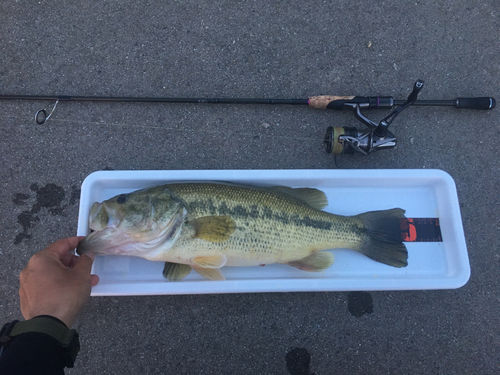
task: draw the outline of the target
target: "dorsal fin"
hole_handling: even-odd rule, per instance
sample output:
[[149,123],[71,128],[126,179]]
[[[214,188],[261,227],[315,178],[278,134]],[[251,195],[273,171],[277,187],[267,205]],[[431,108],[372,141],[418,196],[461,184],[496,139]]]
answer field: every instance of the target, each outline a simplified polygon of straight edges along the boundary
[[292,197],[309,206],[316,209],[321,209],[325,208],[328,204],[328,200],[324,192],[318,189],[314,188],[292,188],[284,186],[259,187],[238,183],[232,182],[216,181],[215,183],[232,186],[247,187],[262,189],[271,191],[275,193],[281,194],[287,196]]
[[281,194],[290,196],[313,208],[318,209],[323,209],[328,205],[328,201],[326,196],[324,192],[318,189],[312,188],[293,188],[282,186],[275,186],[271,187],[266,187],[265,189]]

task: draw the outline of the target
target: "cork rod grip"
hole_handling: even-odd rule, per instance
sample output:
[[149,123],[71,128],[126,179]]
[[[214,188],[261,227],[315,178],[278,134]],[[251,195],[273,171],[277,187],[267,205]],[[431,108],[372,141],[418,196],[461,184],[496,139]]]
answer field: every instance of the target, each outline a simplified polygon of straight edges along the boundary
[[327,109],[328,104],[332,102],[332,101],[343,100],[351,100],[355,97],[353,96],[331,96],[328,95],[324,96],[315,96],[311,97],[308,99],[308,103],[309,107],[320,109]]

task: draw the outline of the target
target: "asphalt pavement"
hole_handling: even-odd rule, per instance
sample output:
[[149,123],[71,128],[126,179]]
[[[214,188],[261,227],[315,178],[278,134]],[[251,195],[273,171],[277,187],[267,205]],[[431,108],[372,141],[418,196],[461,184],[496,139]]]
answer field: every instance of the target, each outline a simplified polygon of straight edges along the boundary
[[[471,268],[470,281],[456,290],[275,293],[92,297],[75,324],[81,339],[81,352],[69,374],[453,374],[500,374],[499,199],[500,165],[498,154],[500,123],[499,109],[484,111],[437,107],[412,107],[401,113],[390,127],[398,139],[397,147],[368,155],[344,155],[336,160],[324,151],[323,139],[327,126],[360,126],[351,112],[314,110],[305,106],[265,105],[60,102],[47,124],[36,125],[33,114],[51,102],[10,100],[0,102],[0,324],[22,317],[19,307],[18,276],[32,255],[56,239],[76,235],[81,183],[91,172],[102,170],[313,169],[442,169],[451,175],[456,183]],[[457,97],[492,96],[500,99],[500,10],[496,1],[342,1],[73,1],[5,1],[0,4],[0,94],[37,95],[274,98],[305,98],[321,94],[407,97],[416,79],[426,81],[419,99],[453,99]],[[387,114],[388,110],[368,113],[377,121]]]

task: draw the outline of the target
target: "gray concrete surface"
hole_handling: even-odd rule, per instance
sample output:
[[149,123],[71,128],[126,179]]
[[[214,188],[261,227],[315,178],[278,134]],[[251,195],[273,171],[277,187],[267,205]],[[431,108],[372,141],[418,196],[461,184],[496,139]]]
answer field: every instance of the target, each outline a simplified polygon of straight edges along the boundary
[[[406,96],[417,77],[427,81],[420,99],[451,99],[457,96],[499,96],[499,10],[497,1],[300,1],[66,1],[61,3],[5,0],[0,5],[0,94],[149,96],[304,97],[321,94]],[[472,272],[469,283],[457,290],[350,293],[286,293],[92,298],[74,326],[81,334],[82,350],[70,374],[459,374],[500,374],[499,222],[500,203],[498,191],[500,167],[498,149],[500,124],[498,108],[492,111],[459,110],[451,108],[411,108],[390,126],[400,141],[395,149],[368,156],[344,156],[340,168],[439,168],[449,173],[456,181]],[[300,107],[264,106],[61,103],[47,125],[34,125],[33,114],[47,102],[2,101],[0,107],[0,323],[21,317],[18,299],[18,275],[32,255],[51,242],[76,233],[79,189],[84,178],[93,171],[107,169],[212,169],[335,168],[334,159],[323,151],[322,140],[327,125],[357,125],[351,113],[326,112]],[[385,112],[371,114],[379,120]]]

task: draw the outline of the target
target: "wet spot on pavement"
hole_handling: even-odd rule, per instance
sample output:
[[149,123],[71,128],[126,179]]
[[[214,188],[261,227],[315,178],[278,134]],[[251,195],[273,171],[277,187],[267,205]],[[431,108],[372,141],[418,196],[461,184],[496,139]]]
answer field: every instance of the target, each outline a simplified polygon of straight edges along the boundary
[[310,365],[311,357],[308,351],[304,348],[293,348],[286,354],[286,358],[287,368],[290,374],[291,375],[316,375],[310,372]]
[[371,314],[373,311],[373,300],[371,294],[367,292],[348,292],[348,309],[351,314],[356,317],[360,317],[366,314]]
[[60,206],[65,197],[65,192],[63,188],[54,184],[48,184],[41,188],[38,187],[37,184],[32,184],[29,188],[37,194],[35,203],[31,209],[32,213],[38,213],[43,208],[47,208],[49,212],[55,215],[61,215],[64,208]]
[[[55,184],[50,183],[40,188],[37,184],[32,184],[29,189],[36,193],[35,201],[30,210],[22,211],[18,216],[18,222],[22,228],[22,232],[17,235],[13,244],[19,244],[25,239],[29,239],[31,235],[30,230],[37,221],[41,220],[37,214],[43,209],[46,209],[50,214],[54,215],[65,216],[64,211],[68,204],[63,204],[66,194],[64,188]],[[12,200],[14,204],[18,206],[28,204],[32,195],[23,193],[15,193]],[[69,204],[74,205],[78,201],[80,194],[80,189],[77,189],[76,186],[72,186]]]
[[30,197],[28,194],[18,193],[14,195],[13,199],[13,203],[17,205],[21,205],[25,203],[26,200],[30,198]]

